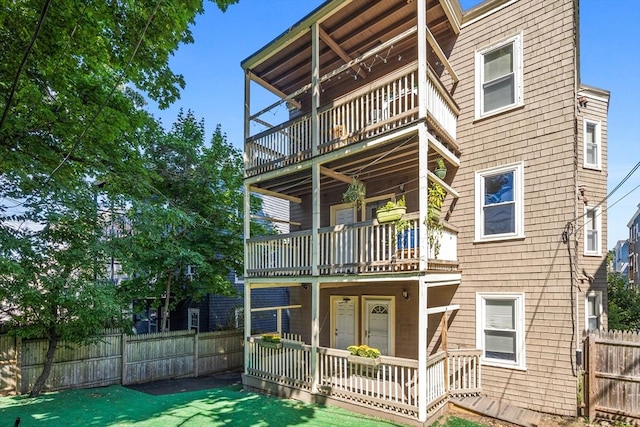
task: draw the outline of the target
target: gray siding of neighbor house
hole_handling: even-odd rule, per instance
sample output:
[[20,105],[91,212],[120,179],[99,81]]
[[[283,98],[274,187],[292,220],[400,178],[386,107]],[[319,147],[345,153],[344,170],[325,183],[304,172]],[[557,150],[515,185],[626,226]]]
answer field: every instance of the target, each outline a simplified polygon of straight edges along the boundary
[[[458,142],[462,150],[461,165],[453,183],[461,195],[451,220],[459,228],[458,247],[462,281],[452,302],[462,306],[450,323],[448,348],[467,347],[476,341],[476,292],[523,292],[525,297],[526,370],[482,366],[483,391],[491,396],[504,399],[522,407],[543,408],[558,414],[576,415],[576,399],[575,330],[572,309],[573,294],[567,246],[561,241],[565,225],[574,219],[576,208],[575,143],[575,108],[576,68],[574,35],[577,31],[572,0],[552,1],[523,0],[511,3],[487,16],[464,25],[449,58],[461,79],[454,96],[461,109],[458,124]],[[524,162],[524,239],[474,243],[475,209],[474,172],[512,163]],[[524,106],[478,120],[474,120],[475,52],[519,34],[523,37]]]

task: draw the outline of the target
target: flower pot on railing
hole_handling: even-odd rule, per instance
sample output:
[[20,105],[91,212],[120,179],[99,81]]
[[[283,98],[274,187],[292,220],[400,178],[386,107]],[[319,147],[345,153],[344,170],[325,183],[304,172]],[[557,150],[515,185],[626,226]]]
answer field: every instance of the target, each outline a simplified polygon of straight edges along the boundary
[[402,217],[406,212],[406,207],[395,207],[391,209],[385,209],[381,208],[376,211],[376,216],[379,223],[386,223],[396,221],[402,218]]
[[282,348],[282,344],[280,336],[277,334],[263,334],[260,340],[257,341],[258,344],[263,347],[275,349],[279,349]]
[[369,357],[365,357],[354,355],[348,355],[347,358],[348,362],[353,364],[357,364],[367,366],[378,366],[381,362],[381,358],[379,357],[373,358]]

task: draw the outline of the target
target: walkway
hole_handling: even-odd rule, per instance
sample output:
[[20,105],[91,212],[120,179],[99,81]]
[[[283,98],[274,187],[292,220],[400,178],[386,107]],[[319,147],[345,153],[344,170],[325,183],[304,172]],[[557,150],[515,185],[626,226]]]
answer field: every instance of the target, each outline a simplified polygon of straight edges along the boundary
[[537,427],[541,420],[542,416],[540,413],[530,410],[518,407],[493,399],[483,396],[469,396],[471,397],[451,398],[450,403],[460,408],[488,417],[494,418],[524,427]]

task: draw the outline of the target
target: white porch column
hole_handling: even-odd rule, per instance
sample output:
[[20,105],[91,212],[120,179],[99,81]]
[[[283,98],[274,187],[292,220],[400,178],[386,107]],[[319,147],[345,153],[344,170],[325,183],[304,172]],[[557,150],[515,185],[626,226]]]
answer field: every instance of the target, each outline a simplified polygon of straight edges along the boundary
[[[316,393],[319,382],[318,352],[319,340],[319,286],[317,278],[319,273],[319,236],[318,231],[320,224],[320,164],[314,163],[311,168],[312,178],[312,231],[311,262],[313,279],[311,285],[311,353],[310,358],[312,379],[311,392]],[[312,153],[314,158],[318,151],[319,133],[318,116],[317,112],[320,101],[319,80],[319,30],[317,22],[311,26],[312,42],[312,116],[312,130],[311,135],[312,141]]]
[[[250,204],[250,193],[249,186],[244,184],[244,205],[243,209],[244,213],[244,269],[243,271],[244,283],[244,370],[245,375],[248,375],[250,349],[248,341],[251,334],[251,287],[248,279],[246,267],[249,254],[247,241],[250,237],[250,223],[251,219]],[[244,139],[246,144],[246,140],[250,135],[250,81],[249,72],[246,70],[244,84],[244,99],[245,103],[244,110]],[[249,161],[245,147],[244,154],[244,159],[245,171]]]
[[[427,371],[428,354],[427,349],[427,330],[428,326],[427,303],[427,281],[423,275],[419,277],[418,327],[418,418],[420,422],[425,422],[427,417],[427,390],[428,386]],[[416,0],[417,14],[418,60],[418,81],[419,119],[427,119],[427,77],[428,67],[427,63],[426,0]],[[428,164],[428,145],[426,120],[422,120],[418,125],[419,147],[419,224],[424,224],[428,209],[428,180],[427,176]],[[420,252],[419,271],[427,270],[428,242],[426,227],[419,227],[419,242]]]

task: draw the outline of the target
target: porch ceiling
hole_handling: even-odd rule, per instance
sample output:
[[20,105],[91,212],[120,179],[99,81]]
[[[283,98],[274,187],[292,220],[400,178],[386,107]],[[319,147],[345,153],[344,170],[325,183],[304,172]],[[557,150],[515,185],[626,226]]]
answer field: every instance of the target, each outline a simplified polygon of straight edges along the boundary
[[[342,66],[347,62],[384,43],[406,30],[417,25],[416,6],[418,2],[413,0],[334,0],[328,1],[255,54],[243,61],[242,66],[273,88],[285,94],[292,94],[311,82],[311,33],[308,27],[314,22],[320,22],[320,76],[325,75]],[[355,65],[344,72],[342,76],[372,79],[397,67],[397,61],[411,61],[416,59],[416,39],[415,35],[397,43],[361,64]],[[427,0],[427,25],[444,51],[449,50],[455,37],[457,23],[452,23],[445,10],[452,3],[452,9],[447,9],[451,17],[451,10],[460,11],[458,1]],[[336,78],[322,83],[323,89],[338,94],[345,93],[362,84],[354,78],[342,79]],[[439,66],[434,55],[428,55],[431,65],[437,70]],[[302,103],[308,100],[310,93],[304,93],[295,98]]]
[[[369,176],[376,176],[376,181],[387,182],[404,175],[415,175],[417,170],[418,152],[417,135],[412,135],[400,137],[350,156],[343,156],[322,165],[338,173],[352,177],[356,175],[366,184]],[[285,174],[258,185],[259,187],[280,193],[300,197],[307,195],[311,192],[311,169],[306,169],[290,174]],[[344,191],[346,184],[329,176],[321,175],[321,192]],[[367,194],[372,197],[377,194]]]

